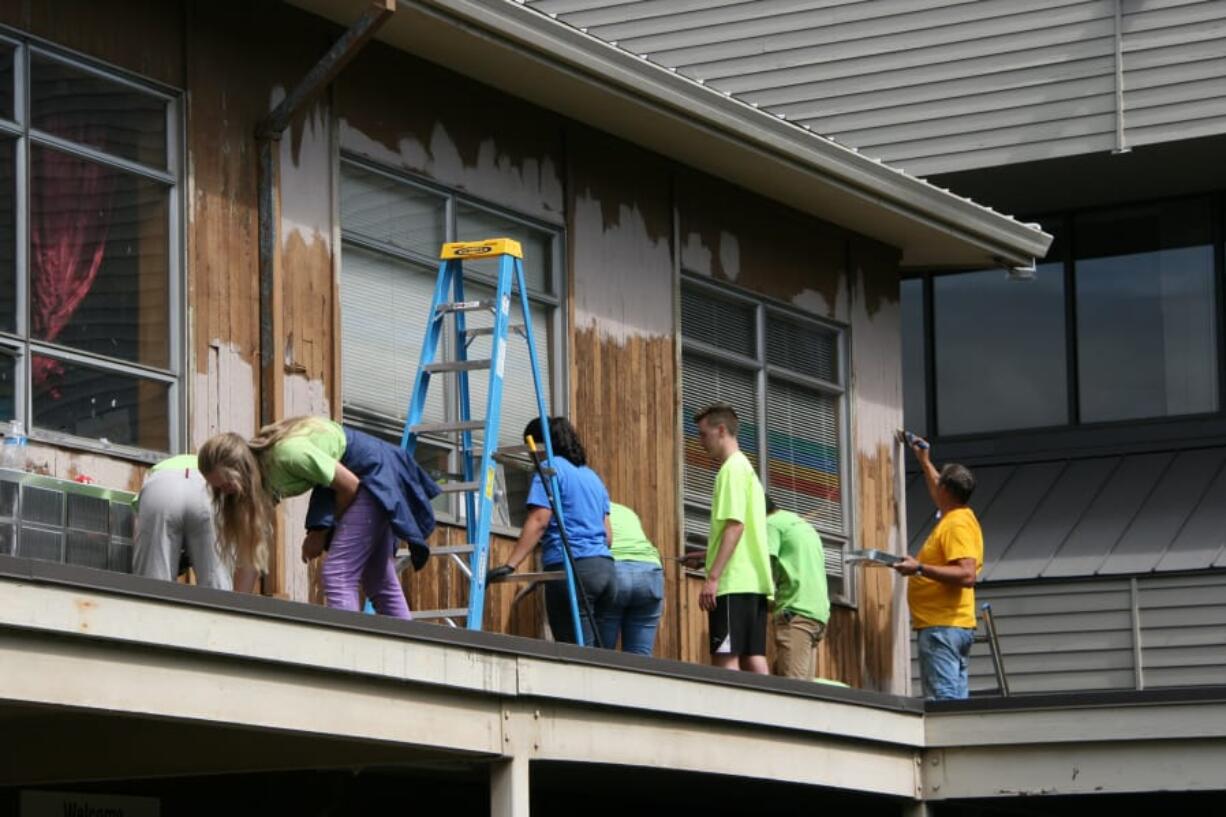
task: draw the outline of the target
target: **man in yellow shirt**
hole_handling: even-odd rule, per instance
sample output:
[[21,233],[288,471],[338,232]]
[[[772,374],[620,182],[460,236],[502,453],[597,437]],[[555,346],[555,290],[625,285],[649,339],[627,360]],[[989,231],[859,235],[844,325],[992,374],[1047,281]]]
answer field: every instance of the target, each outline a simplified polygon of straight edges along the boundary
[[910,439],[930,494],[940,513],[940,520],[915,558],[907,557],[895,565],[895,570],[909,578],[908,599],[913,627],[917,632],[918,655],[925,696],[932,699],[962,699],[968,697],[968,661],[976,627],[974,588],[977,576],[983,565],[983,536],[978,520],[968,504],[976,482],[969,469],[959,464],[947,464],[938,472],[931,461],[929,443],[917,437]]

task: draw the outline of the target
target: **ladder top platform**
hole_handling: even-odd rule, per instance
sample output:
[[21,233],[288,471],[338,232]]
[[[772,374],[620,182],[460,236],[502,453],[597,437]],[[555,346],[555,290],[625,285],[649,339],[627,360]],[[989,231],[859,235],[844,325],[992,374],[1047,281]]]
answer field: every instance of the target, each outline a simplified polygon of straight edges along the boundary
[[492,257],[504,255],[509,255],[522,260],[523,255],[521,246],[519,242],[509,238],[493,238],[480,241],[447,243],[443,245],[440,256],[440,260],[460,260]]

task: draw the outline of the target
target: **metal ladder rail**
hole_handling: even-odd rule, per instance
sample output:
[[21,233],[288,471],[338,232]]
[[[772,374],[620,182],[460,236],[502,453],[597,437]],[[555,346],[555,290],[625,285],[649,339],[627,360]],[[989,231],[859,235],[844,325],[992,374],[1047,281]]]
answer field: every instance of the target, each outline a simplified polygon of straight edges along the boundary
[[[517,290],[523,319],[522,333],[528,344],[533,380],[546,450],[546,466],[556,493],[557,487],[543,390],[519,245],[507,239],[444,245],[441,263],[401,444],[411,454],[415,448],[418,433],[433,431],[459,434],[463,469],[461,482],[443,486],[445,490],[465,493],[467,545],[436,547],[432,552],[452,558],[469,579],[469,607],[415,612],[416,619],[441,619],[455,627],[455,618],[466,617],[468,629],[480,630],[484,608],[495,477],[494,463],[499,454],[498,443],[507,339],[513,327],[509,323],[512,290]],[[502,252],[485,252],[474,257],[499,256],[498,282],[494,301],[465,301],[461,258],[465,250],[502,248]],[[460,420],[456,423],[421,424],[432,374],[445,372],[456,373]],[[468,373],[487,367],[490,373],[485,420],[472,420]],[[561,574],[530,574],[535,582],[565,578],[579,645],[584,642],[578,610],[576,579],[568,563]],[[447,314],[453,315],[455,360],[442,363],[435,362]],[[474,337],[491,335],[490,360],[469,360],[468,345]],[[494,326],[468,330],[465,313],[490,308],[494,315]],[[472,434],[479,426],[483,432],[480,466],[474,468]],[[510,580],[528,579],[528,574],[518,574]],[[470,556],[467,564],[459,557],[466,553]],[[566,524],[559,513],[559,525]]]

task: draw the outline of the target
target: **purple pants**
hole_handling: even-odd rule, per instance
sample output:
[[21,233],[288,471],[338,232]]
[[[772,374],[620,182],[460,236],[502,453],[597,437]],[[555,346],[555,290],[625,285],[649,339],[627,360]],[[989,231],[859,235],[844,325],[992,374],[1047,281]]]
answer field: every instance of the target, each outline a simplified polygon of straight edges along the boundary
[[394,556],[395,539],[385,512],[366,489],[359,488],[355,499],[340,519],[334,531],[321,573],[325,602],[328,607],[355,611],[359,610],[358,588],[359,582],[378,613],[404,619],[412,617],[395,569]]

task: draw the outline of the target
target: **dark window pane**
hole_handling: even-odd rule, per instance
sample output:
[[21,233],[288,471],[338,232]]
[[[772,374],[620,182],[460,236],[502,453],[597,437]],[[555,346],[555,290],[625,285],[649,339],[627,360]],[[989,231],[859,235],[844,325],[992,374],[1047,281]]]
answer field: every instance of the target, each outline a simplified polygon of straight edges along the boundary
[[0,117],[11,120],[15,118],[14,104],[15,82],[14,65],[15,49],[12,45],[0,43]]
[[[523,224],[495,213],[457,202],[456,209],[457,241],[479,241],[491,238],[507,237],[519,241],[522,247],[525,282],[530,292],[547,293],[552,291],[551,273],[552,259],[552,234]],[[464,268],[493,276],[497,273],[497,259],[465,261]]]
[[114,444],[138,447],[158,451],[169,451],[169,386],[164,383],[146,380],[36,354],[31,357],[33,388],[33,425],[40,429],[88,438],[104,439]]
[[1002,269],[934,277],[935,359],[939,434],[950,435],[1061,425],[1068,422],[1064,279],[1061,263],[1040,264],[1033,281],[1010,280]]
[[1216,313],[1209,203],[1200,199],[1088,214],[1077,219],[1076,286],[1080,407],[1083,422],[1106,421],[1210,412],[1217,409]]
[[96,148],[111,154],[154,167],[165,168],[167,164],[167,130],[166,101],[119,82],[105,78],[40,54],[31,54],[30,103],[30,122],[32,127],[61,138]]
[[0,351],[0,424],[6,424],[15,417],[16,399],[16,391],[15,387],[16,381],[16,359],[12,352],[5,349]]
[[155,367],[168,367],[169,308],[168,191],[164,185],[46,148],[33,146],[30,200],[31,336]]
[[903,379],[904,423],[907,429],[922,436],[927,434],[925,352],[925,339],[923,305],[923,279],[909,279],[901,282],[900,290],[901,308],[902,370]]
[[16,307],[16,230],[15,141],[11,139],[0,139],[0,330],[15,331]]

